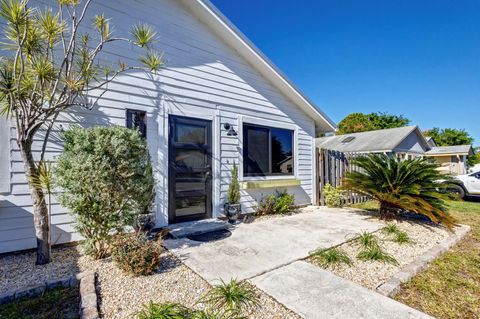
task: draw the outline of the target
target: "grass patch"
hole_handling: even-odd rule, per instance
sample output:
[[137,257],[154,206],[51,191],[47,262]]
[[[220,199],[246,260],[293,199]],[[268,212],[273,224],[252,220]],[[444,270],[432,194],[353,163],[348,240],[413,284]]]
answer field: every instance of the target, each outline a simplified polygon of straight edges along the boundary
[[221,309],[227,312],[236,313],[240,313],[258,305],[258,302],[255,290],[251,285],[244,281],[239,281],[235,279],[231,279],[230,282],[224,282],[222,279],[220,284],[214,286],[202,299],[202,301],[211,306],[212,309]]
[[311,253],[310,256],[313,261],[318,264],[325,268],[329,267],[334,268],[342,264],[352,265],[352,261],[346,253],[339,249],[334,247],[335,248],[317,250]]
[[72,287],[68,288],[61,288],[50,290],[38,297],[30,298],[23,298],[0,306],[0,319],[45,319],[58,318],[67,319],[79,318],[78,314],[80,298],[78,287]]
[[[407,283],[403,285],[399,294],[394,299],[441,319],[460,318],[480,318],[480,205],[480,201],[448,201],[450,215],[457,219],[458,223],[470,225],[472,230],[461,242],[431,263],[427,269]],[[372,207],[379,204],[371,202],[367,206]]]
[[411,242],[411,240],[407,233],[403,231],[398,231],[398,232],[394,234],[394,236],[393,241],[399,244],[407,244]]
[[389,235],[393,235],[399,232],[400,231],[396,224],[388,224],[383,230],[383,232]]
[[362,247],[366,249],[379,246],[379,239],[373,234],[366,231],[362,231],[364,232],[359,233],[354,236],[353,241],[357,243]]
[[380,261],[386,263],[390,263],[395,265],[399,265],[396,259],[392,256],[386,252],[379,246],[374,246],[363,249],[357,256],[358,259],[364,261]]

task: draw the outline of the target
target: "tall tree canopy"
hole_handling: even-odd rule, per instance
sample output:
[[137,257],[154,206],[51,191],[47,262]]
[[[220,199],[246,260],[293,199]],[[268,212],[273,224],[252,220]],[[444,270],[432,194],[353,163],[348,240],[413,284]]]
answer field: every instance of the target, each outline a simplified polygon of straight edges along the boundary
[[424,136],[434,137],[433,138],[438,146],[448,146],[463,145],[472,144],[474,140],[470,135],[470,134],[463,129],[457,129],[449,128],[441,129],[437,127],[428,130],[423,132]]
[[374,112],[369,114],[359,113],[352,113],[345,117],[338,125],[338,130],[337,134],[339,135],[351,133],[362,132],[375,130],[400,127],[407,126],[411,121],[402,115],[394,115],[383,112]]

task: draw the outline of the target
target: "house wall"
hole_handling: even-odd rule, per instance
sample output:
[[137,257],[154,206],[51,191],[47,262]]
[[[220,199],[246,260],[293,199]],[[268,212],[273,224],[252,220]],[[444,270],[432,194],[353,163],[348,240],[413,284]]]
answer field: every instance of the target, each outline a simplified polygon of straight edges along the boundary
[[444,155],[442,156],[437,156],[431,157],[442,166],[438,167],[441,172],[448,173],[456,175],[467,174],[467,167],[466,158],[462,155],[458,156],[454,155]]
[[10,130],[9,128],[10,124],[6,118],[0,118],[0,179],[0,193],[8,193],[10,190],[10,149],[9,145],[10,139]]
[[394,150],[395,152],[402,153],[406,153],[407,155],[416,156],[420,156],[424,154],[427,150],[424,145],[420,142],[420,138],[424,138],[417,135],[416,131],[414,131],[408,135]]
[[[89,25],[91,14],[101,12],[110,17],[116,34],[126,36],[131,25],[140,22],[151,24],[158,31],[159,47],[165,53],[166,67],[157,75],[137,71],[123,75],[108,86],[109,90],[92,110],[74,109],[62,115],[52,133],[47,150],[47,159],[53,160],[62,152],[62,144],[59,132],[74,123],[86,127],[94,125],[125,125],[125,108],[144,110],[147,112],[147,140],[156,172],[157,192],[157,226],[166,225],[168,220],[168,153],[168,116],[172,114],[211,119],[213,124],[214,215],[220,215],[228,187],[231,168],[234,162],[242,163],[242,145],[240,137],[229,137],[221,127],[227,122],[233,125],[236,132],[241,132],[241,124],[246,121],[264,122],[276,127],[294,128],[296,157],[295,177],[301,181],[301,186],[287,189],[295,195],[297,204],[312,203],[314,191],[313,179],[315,175],[313,162],[315,128],[313,121],[252,67],[249,63],[223,42],[218,36],[176,0],[122,0],[118,1],[93,1],[85,25]],[[0,253],[34,247],[35,243],[31,202],[19,153],[14,138],[16,129],[10,126],[10,151],[2,148],[2,157],[6,151],[12,155],[9,161],[11,191],[0,196]],[[52,216],[52,243],[57,244],[80,239],[65,208],[54,202]],[[120,60],[130,65],[138,65],[138,56],[142,51],[128,44],[113,43],[107,46],[103,58],[115,62]],[[246,211],[251,211],[260,197],[274,189],[260,191],[242,191],[241,202]],[[33,146],[37,158],[41,147],[41,131]],[[31,1],[30,5],[43,5],[53,3],[46,1]]]

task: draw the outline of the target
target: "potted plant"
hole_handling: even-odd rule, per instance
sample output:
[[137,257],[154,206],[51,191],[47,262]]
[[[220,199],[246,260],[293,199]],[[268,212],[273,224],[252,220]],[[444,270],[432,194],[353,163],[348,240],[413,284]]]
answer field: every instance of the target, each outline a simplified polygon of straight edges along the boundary
[[234,164],[231,173],[232,176],[228,191],[228,202],[224,206],[224,210],[229,222],[233,223],[236,222],[241,212],[241,204],[239,203],[240,199],[240,193],[238,177],[238,169],[235,163]]

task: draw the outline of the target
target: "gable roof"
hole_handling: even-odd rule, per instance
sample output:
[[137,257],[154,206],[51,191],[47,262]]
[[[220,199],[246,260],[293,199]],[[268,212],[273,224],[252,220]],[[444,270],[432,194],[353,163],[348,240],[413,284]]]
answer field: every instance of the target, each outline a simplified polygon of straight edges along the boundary
[[457,155],[474,155],[474,151],[472,147],[472,145],[458,145],[454,146],[447,146],[433,147],[432,149],[425,153],[425,156],[436,156]]
[[240,31],[208,0],[181,0],[184,6],[190,9],[195,16],[212,29],[228,44],[233,48],[267,79],[296,105],[306,113],[315,123],[317,131],[322,132],[330,132],[336,129],[335,123],[297,88],[251,41]]
[[408,126],[404,127],[379,130],[326,137],[316,139],[316,147],[335,150],[343,152],[388,152],[392,151],[412,133],[417,134],[419,140],[426,148],[427,146],[426,142],[417,126]]

